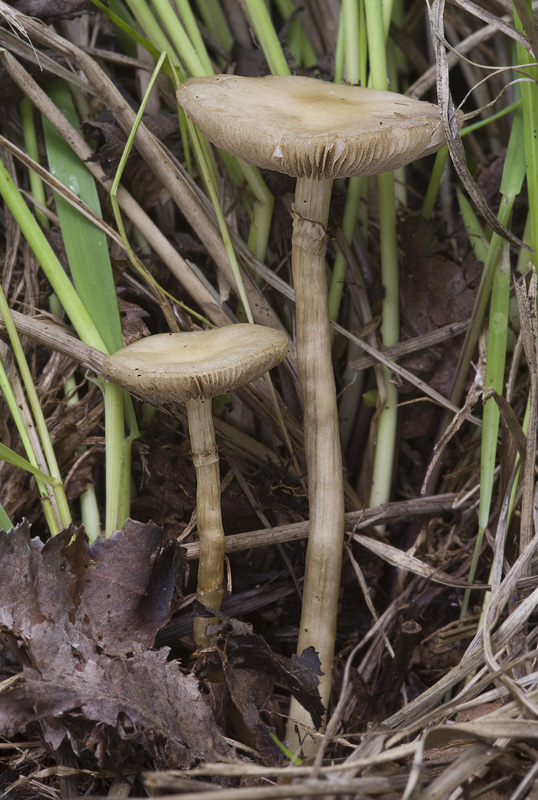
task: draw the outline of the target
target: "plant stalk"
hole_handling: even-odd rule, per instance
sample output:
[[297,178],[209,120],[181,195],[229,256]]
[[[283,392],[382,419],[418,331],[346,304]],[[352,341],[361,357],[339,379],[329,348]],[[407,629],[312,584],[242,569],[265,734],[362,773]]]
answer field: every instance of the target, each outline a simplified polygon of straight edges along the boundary
[[[200,544],[200,556],[198,570],[197,599],[199,603],[219,611],[223,595],[223,570],[225,546],[225,538],[221,513],[221,491],[218,448],[216,440],[212,414],[212,402],[210,398],[190,400],[186,403],[192,459],[196,470],[197,486],[197,526]],[[216,624],[217,618],[196,617],[194,623],[194,638],[198,647],[205,647],[209,643],[206,634],[207,624]]]
[[[335,384],[332,362],[325,257],[332,180],[298,178],[293,215],[292,267],[296,301],[296,323],[299,378],[303,397],[305,443],[310,511],[309,516],[309,539],[306,556],[306,567],[298,645],[299,655],[306,647],[313,646],[319,654],[323,674],[319,688],[323,704],[327,708],[330,693],[342,557],[344,526],[344,494]],[[291,720],[287,733],[293,748],[297,740],[293,720],[312,726],[311,717],[293,698],[290,709]]]

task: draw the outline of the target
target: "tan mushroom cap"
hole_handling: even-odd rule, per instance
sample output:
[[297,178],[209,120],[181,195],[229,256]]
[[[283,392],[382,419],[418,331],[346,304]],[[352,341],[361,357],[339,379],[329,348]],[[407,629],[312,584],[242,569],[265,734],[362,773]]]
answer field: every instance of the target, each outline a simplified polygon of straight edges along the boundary
[[228,75],[188,79],[177,91],[178,101],[188,115],[212,143],[251,164],[297,177],[329,178],[372,175],[396,169],[437,150],[446,143],[437,105],[389,92],[337,84],[299,76],[271,76],[256,78]]
[[231,391],[256,379],[281,362],[288,352],[288,341],[286,335],[279,330],[259,325],[237,324],[220,328],[193,332],[158,334],[140,340],[104,359],[104,368],[106,377],[122,386],[135,395],[164,406],[171,403],[212,397]]

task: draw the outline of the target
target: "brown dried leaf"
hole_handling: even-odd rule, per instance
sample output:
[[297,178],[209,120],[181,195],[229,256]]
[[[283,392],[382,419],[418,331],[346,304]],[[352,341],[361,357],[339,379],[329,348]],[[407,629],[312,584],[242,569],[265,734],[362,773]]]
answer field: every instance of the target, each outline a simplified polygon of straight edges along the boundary
[[[96,146],[93,160],[98,161],[109,177],[114,174],[124,153],[127,141],[127,137],[117,123],[115,116],[109,109],[104,109],[97,120],[93,121],[88,120],[83,122],[81,126],[84,133],[94,137],[96,141]],[[178,125],[177,116],[163,112],[144,116],[144,123],[151,133],[162,141],[178,133]],[[136,153],[132,153],[129,158],[130,167],[139,160]],[[148,185],[148,174],[146,168],[146,189]]]
[[[52,717],[56,719],[77,710],[89,722],[88,733],[93,732],[94,743],[110,741],[110,728],[123,738],[141,746],[154,757],[164,752],[167,766],[186,767],[200,760],[214,760],[225,755],[228,749],[216,726],[209,707],[200,693],[197,679],[181,672],[177,662],[167,662],[168,648],[152,651],[139,648],[130,657],[118,658],[99,657],[78,666],[73,657],[69,673],[64,670],[67,659],[61,659],[61,668],[51,667],[45,672],[25,668],[26,685],[34,700],[37,719]],[[56,749],[63,738],[63,730],[53,743]],[[99,726],[98,734],[94,729],[95,724]]]
[[94,121],[84,121],[81,126],[84,133],[94,137],[97,141],[94,154],[92,161],[98,161],[107,175],[112,178],[118,166],[126,146],[127,138],[121,129],[115,123],[113,118],[108,111],[104,111],[98,120]]
[[90,549],[83,531],[70,527],[44,544],[37,538],[31,539],[29,525],[25,522],[9,533],[0,533],[0,625],[6,640],[17,644],[23,665],[24,683],[17,682],[3,693],[0,709],[0,732],[10,736],[37,720],[45,721],[48,739],[57,749],[68,730],[73,738],[83,740],[85,747],[105,745],[98,750],[102,755],[112,750],[114,741],[143,748],[152,755],[159,755],[170,765],[190,766],[196,760],[225,755],[228,749],[194,677],[182,674],[176,661],[168,661],[169,649],[150,650],[158,630],[170,619],[169,609],[176,575],[177,549],[175,542],[163,542],[162,530],[152,523],[142,524],[129,520],[122,531],[117,531],[109,540],[101,539]]
[[89,567],[91,574],[84,598],[85,609],[84,620],[79,619],[80,628],[88,620],[92,637],[109,654],[121,655],[131,650],[134,641],[151,648],[157,632],[170,620],[169,607],[172,596],[176,571],[176,560],[179,554],[174,541],[162,541],[162,530],[151,522],[145,525],[128,519],[122,531],[118,531],[109,539],[98,539],[91,549],[93,562]]
[[125,347],[138,340],[147,336],[151,333],[149,329],[142,319],[150,314],[144,310],[140,305],[126,301],[126,300],[118,296],[118,302],[121,318],[122,334]]
[[262,720],[259,714],[270,695],[274,682],[287,688],[310,713],[316,728],[321,725],[324,711],[319,692],[320,660],[313,647],[307,648],[300,657],[294,655],[289,665],[276,656],[262,637],[253,633],[250,625],[219,615],[224,621],[220,626],[217,644],[226,682],[235,705],[241,714],[245,724],[252,734],[258,749],[268,764],[278,764],[282,759],[282,752],[270,737],[274,730]]

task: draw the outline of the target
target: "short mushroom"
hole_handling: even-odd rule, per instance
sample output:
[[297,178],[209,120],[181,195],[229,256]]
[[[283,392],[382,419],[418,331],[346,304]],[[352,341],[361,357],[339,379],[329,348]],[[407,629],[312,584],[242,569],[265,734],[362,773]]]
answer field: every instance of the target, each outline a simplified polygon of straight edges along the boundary
[[394,93],[335,84],[298,76],[269,76],[261,78],[222,75],[188,80],[177,89],[178,103],[212,143],[254,165],[298,177],[293,212],[292,267],[295,293],[298,367],[302,393],[310,510],[309,537],[298,652],[313,644],[320,656],[324,674],[320,690],[326,708],[330,691],[344,530],[344,493],[334,377],[332,365],[325,265],[327,229],[332,183],[335,178],[374,175],[400,167],[437,150],[446,142],[437,106]]
[[[159,334],[142,339],[105,358],[103,365],[104,375],[136,396],[168,408],[182,402],[186,404],[192,457],[197,476],[197,526],[200,542],[197,600],[212,609],[219,611],[223,595],[223,575],[225,539],[221,516],[219,460],[212,415],[212,397],[234,390],[257,379],[284,359],[288,350],[287,336],[279,330],[258,325],[238,324],[220,328],[195,332]],[[206,629],[211,619],[197,616],[194,626],[194,636],[197,646],[207,645]]]

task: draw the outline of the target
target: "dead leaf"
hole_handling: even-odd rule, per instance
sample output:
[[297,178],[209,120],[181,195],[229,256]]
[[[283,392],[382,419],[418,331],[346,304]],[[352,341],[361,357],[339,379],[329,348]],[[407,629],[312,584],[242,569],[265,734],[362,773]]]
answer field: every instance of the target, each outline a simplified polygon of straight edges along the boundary
[[283,754],[270,736],[275,730],[263,721],[260,714],[271,694],[272,688],[275,683],[287,688],[310,713],[316,728],[321,725],[324,711],[318,688],[321,673],[319,657],[313,647],[307,648],[300,657],[294,655],[289,663],[276,656],[262,637],[253,633],[250,625],[219,615],[222,622],[218,627],[217,650],[221,660],[225,679],[234,703],[254,739],[257,748],[268,764],[280,763]]
[[[93,732],[95,745],[101,740],[108,746],[113,742],[112,731],[118,736],[144,748],[152,757],[162,759],[168,767],[186,767],[200,760],[214,760],[227,754],[228,748],[216,727],[210,708],[200,693],[197,679],[181,672],[177,662],[167,662],[168,648],[152,651],[138,647],[130,657],[116,658],[100,657],[77,664],[72,661],[70,673],[64,669],[50,668],[46,671],[25,669],[26,685],[34,700],[37,719],[58,718],[73,712],[80,713],[88,724],[87,733]],[[53,746],[57,749],[59,742],[55,741]],[[68,720],[63,726],[69,727]]]
[[[118,166],[126,145],[127,137],[117,123],[116,117],[110,110],[105,108],[101,112],[97,120],[87,120],[82,123],[81,127],[84,133],[93,137],[96,141],[95,153],[92,159],[98,161],[108,176],[113,176]],[[178,134],[178,123],[177,116],[163,111],[155,114],[148,114],[144,116],[144,123],[151,133],[163,141]],[[129,168],[140,159],[134,151],[129,157]],[[146,168],[145,179],[145,187],[148,188],[148,174]]]
[[122,757],[140,747],[169,766],[188,766],[199,760],[222,758],[229,750],[215,723],[214,717],[193,676],[183,674],[177,661],[169,661],[169,649],[150,650],[157,632],[170,618],[169,608],[176,577],[178,549],[174,542],[163,540],[162,530],[152,523],[144,524],[129,520],[122,531],[116,531],[110,539],[100,539],[90,548],[82,529],[68,528],[44,544],[31,536],[27,521],[8,533],[0,533],[0,626],[4,637],[21,656],[24,678],[3,693],[0,708],[0,732],[10,737],[38,719],[44,722],[48,741],[57,749],[67,732],[87,750],[93,748],[100,765],[121,748]]
[[128,301],[118,296],[118,302],[121,318],[122,334],[125,347],[138,340],[147,336],[151,333],[147,325],[143,322],[143,318],[150,315],[139,305]]

